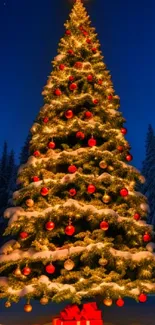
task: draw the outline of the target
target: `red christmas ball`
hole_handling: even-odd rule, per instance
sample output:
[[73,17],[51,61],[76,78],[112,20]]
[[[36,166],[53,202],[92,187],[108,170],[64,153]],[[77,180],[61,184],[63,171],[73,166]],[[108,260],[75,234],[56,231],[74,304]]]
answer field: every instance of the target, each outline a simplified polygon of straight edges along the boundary
[[96,190],[96,187],[92,184],[90,184],[89,186],[88,184],[87,191],[89,194],[93,194]]
[[28,238],[29,234],[26,232],[21,232],[20,234],[20,238],[23,239],[24,239]]
[[124,188],[120,190],[120,194],[122,197],[126,197],[128,194],[128,190],[125,188]]
[[85,114],[85,118],[89,119],[93,117],[93,115],[90,111],[86,111]]
[[62,93],[60,89],[59,88],[55,90],[54,93],[56,96],[60,96]]
[[41,181],[39,180],[41,179],[37,176],[33,176],[35,177],[32,177],[32,181],[35,182]]
[[142,293],[143,294],[140,294],[138,298],[140,303],[141,301],[143,303],[147,301],[147,295]]
[[48,148],[50,149],[54,149],[56,145],[55,144],[53,141],[50,141],[48,144]]
[[46,230],[50,231],[54,229],[55,227],[55,226],[54,222],[50,221],[48,221],[45,226]]
[[141,217],[139,213],[135,213],[134,215],[134,219],[137,221],[139,221]]
[[117,148],[118,151],[123,152],[123,148],[124,150],[123,146],[119,145]]
[[87,31],[83,31],[83,35],[86,36],[90,35],[89,34]]
[[72,110],[69,110],[65,112],[65,116],[67,119],[71,119],[73,117],[73,113]]
[[78,69],[82,69],[83,64],[81,63],[83,62],[76,62],[74,66],[74,67]]
[[41,195],[43,196],[47,196],[49,192],[49,189],[45,187],[44,186],[41,190]]
[[150,234],[146,232],[143,236],[143,240],[144,242],[148,242],[151,241],[151,235]]
[[73,55],[74,55],[74,52],[71,48],[69,51],[68,49],[68,54]]
[[72,236],[75,232],[75,227],[71,225],[69,225],[65,228],[65,232],[68,236]]
[[87,78],[88,81],[91,82],[93,81],[93,76],[92,75],[88,75]]
[[55,268],[53,264],[48,264],[50,265],[47,265],[45,269],[48,274],[53,274],[55,272]]
[[70,84],[69,88],[72,92],[73,91],[77,89],[77,84],[76,83],[71,83],[73,84]]
[[113,98],[113,96],[112,95],[108,95],[108,100],[112,100]]
[[94,138],[92,138],[88,140],[88,144],[90,148],[91,147],[96,146],[97,142]]
[[75,77],[74,79],[74,76],[70,76],[69,79],[69,81],[72,81],[70,82],[74,81]]
[[60,64],[59,67],[60,70],[64,70],[66,66],[64,64]]
[[126,157],[126,161],[127,161],[129,162],[133,160],[133,156],[130,154],[129,153]]
[[68,172],[71,173],[75,173],[77,171],[77,167],[74,165],[72,165],[68,167]]
[[99,100],[98,99],[94,99],[93,102],[96,106],[99,102]]
[[124,301],[122,298],[120,298],[116,301],[116,305],[119,307],[123,307],[125,302]]
[[72,196],[72,197],[76,195],[77,192],[76,191],[74,188],[70,189],[69,192],[70,196]]
[[66,30],[65,34],[66,32],[66,35],[70,36],[71,35],[71,31],[70,30]]
[[43,120],[44,123],[48,123],[49,119],[48,117],[45,117]]
[[33,154],[35,157],[39,157],[40,156],[40,152],[38,150],[33,153]]
[[121,128],[121,133],[125,135],[127,134],[127,129],[125,128]]
[[92,50],[93,53],[96,53],[97,52],[97,48],[93,47]]
[[109,223],[105,221],[102,221],[100,224],[100,228],[105,231],[107,231],[109,228]]
[[76,138],[81,139],[79,140],[83,140],[85,138],[85,134],[83,132],[79,131],[76,133]]
[[91,39],[89,38],[87,38],[86,41],[88,44],[91,44]]
[[31,273],[31,269],[29,267],[25,267],[22,271],[22,273],[26,276],[30,275]]
[[102,79],[99,79],[98,82],[99,85],[102,85],[103,81]]

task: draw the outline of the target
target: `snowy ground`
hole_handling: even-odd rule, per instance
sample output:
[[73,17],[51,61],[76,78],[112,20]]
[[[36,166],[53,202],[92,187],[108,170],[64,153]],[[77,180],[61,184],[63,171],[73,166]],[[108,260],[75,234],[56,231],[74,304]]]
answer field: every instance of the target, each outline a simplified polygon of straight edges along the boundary
[[[109,308],[107,307],[103,307],[103,313],[104,325],[155,325],[155,297],[148,297],[148,302],[144,304],[137,303],[131,300],[126,300],[124,308],[119,308],[115,306]],[[59,305],[53,304],[46,306],[42,306],[37,302],[33,302],[33,312],[29,314],[23,313],[23,306],[25,302],[23,301],[16,305],[14,305],[9,309],[5,309],[3,300],[0,303],[0,325],[42,325],[46,324],[51,325],[52,321],[51,321],[53,316],[59,313],[60,309],[61,311],[65,305],[63,304]]]

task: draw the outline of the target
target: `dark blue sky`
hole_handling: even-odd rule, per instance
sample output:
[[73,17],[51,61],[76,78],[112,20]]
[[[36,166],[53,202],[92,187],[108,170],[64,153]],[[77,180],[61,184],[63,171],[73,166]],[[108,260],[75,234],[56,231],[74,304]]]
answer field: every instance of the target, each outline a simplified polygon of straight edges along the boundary
[[[4,7],[4,1],[0,0],[0,119],[0,152],[4,141],[7,140],[10,148],[13,147],[18,156],[20,149],[24,142],[30,128],[43,103],[41,93],[43,87],[46,83],[47,77],[52,70],[51,61],[57,53],[57,46],[60,38],[64,33],[64,29],[63,25],[66,20],[71,9],[71,0],[5,0],[6,4]],[[155,30],[154,14],[155,10],[155,0],[91,0],[86,2],[88,11],[91,17],[92,25],[96,27],[107,66],[112,73],[112,77],[117,94],[121,96],[121,110],[125,118],[127,119],[128,139],[132,147],[132,153],[134,157],[133,165],[140,167],[142,159],[144,158],[144,145],[147,129],[149,122],[155,129],[155,107],[154,98],[155,70],[155,44],[154,40]]]

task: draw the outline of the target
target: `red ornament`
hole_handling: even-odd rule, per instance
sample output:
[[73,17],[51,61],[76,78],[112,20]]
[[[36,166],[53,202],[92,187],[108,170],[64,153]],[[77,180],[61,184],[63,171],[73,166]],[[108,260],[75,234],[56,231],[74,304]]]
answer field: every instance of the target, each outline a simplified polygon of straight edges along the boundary
[[77,84],[76,83],[72,83],[69,87],[70,90],[73,91],[77,89]]
[[108,100],[112,100],[113,98],[113,96],[112,95],[108,95],[107,99],[108,97]]
[[83,31],[83,35],[86,36],[90,35],[89,34],[87,31]]
[[55,226],[54,222],[50,221],[48,222],[47,222],[45,226],[46,230],[50,231],[54,229],[55,227]]
[[43,120],[44,123],[48,123],[49,119],[48,117],[45,117]]
[[98,99],[94,99],[93,102],[96,106],[99,102],[99,100]]
[[143,294],[140,294],[138,298],[140,303],[141,301],[143,303],[147,301],[147,295],[142,293]]
[[130,154],[129,153],[126,157],[126,160],[129,162],[133,160],[133,156]]
[[124,301],[122,298],[120,298],[116,301],[116,305],[119,307],[123,307],[125,302]]
[[78,69],[82,69],[83,64],[80,62],[76,62],[74,66],[74,67]]
[[105,231],[107,231],[109,228],[109,223],[105,221],[102,221],[100,224],[100,228]]
[[92,118],[93,116],[93,115],[90,111],[86,111],[85,113],[85,117],[88,119]]
[[69,51],[68,49],[68,54],[73,55],[74,55],[74,52],[71,48]]
[[92,48],[92,52],[95,53],[97,52],[97,48],[93,47],[95,48]]
[[60,89],[59,88],[55,90],[54,93],[56,96],[60,96],[62,93]]
[[76,133],[76,138],[79,138],[77,139],[83,140],[85,138],[85,134],[82,132],[80,131]]
[[67,119],[71,119],[73,117],[73,113],[72,110],[69,110],[65,112],[65,116]]
[[69,225],[65,228],[65,232],[68,236],[72,236],[75,232],[75,227],[71,225]]
[[70,82],[74,81],[75,77],[74,79],[74,76],[70,76],[69,79],[69,81],[72,81]]
[[70,30],[66,30],[65,34],[66,32],[66,35],[70,36],[71,35],[71,31]]
[[121,128],[121,133],[125,135],[127,134],[127,129],[125,128]]
[[47,265],[45,269],[48,274],[53,274],[55,272],[55,268],[53,264],[52,263],[48,265]]
[[64,70],[66,66],[64,64],[60,64],[59,67],[60,70]]
[[76,195],[77,192],[76,191],[74,188],[70,189],[69,192],[70,196],[72,196],[72,197]]
[[151,235],[150,234],[146,232],[143,236],[143,240],[144,242],[148,242],[151,241]]
[[96,146],[97,142],[94,138],[92,138],[88,140],[88,144],[90,148],[91,147]]
[[48,144],[48,148],[50,149],[54,149],[56,145],[55,144],[53,141],[50,141]]
[[93,194],[96,190],[96,187],[92,184],[90,184],[89,186],[88,184],[87,191],[89,194]]
[[103,81],[102,79],[99,79],[98,82],[99,85],[102,85]]
[[30,275],[31,271],[32,270],[28,267],[25,267],[22,271],[22,273],[26,276]]
[[88,81],[91,82],[93,81],[93,75],[88,75],[87,78]]
[[49,192],[49,189],[45,187],[44,186],[41,190],[41,195],[43,196],[47,196]]
[[123,148],[124,150],[123,145],[122,147],[121,145],[117,147],[117,150],[121,152],[123,152]]
[[134,215],[134,219],[137,221],[139,221],[141,217],[139,213],[135,213]]
[[68,172],[71,173],[75,173],[77,171],[77,167],[74,165],[72,165],[68,167]]
[[37,176],[33,176],[35,177],[32,177],[32,181],[35,182],[41,181],[39,180],[41,179]]
[[26,232],[21,232],[20,234],[20,238],[23,239],[24,239],[28,238],[29,234]]
[[89,38],[87,38],[86,41],[88,44],[91,44],[91,39]]
[[33,154],[35,157],[39,157],[40,156],[40,152],[38,150],[33,153]]
[[128,190],[125,188],[124,188],[120,190],[120,194],[122,197],[126,197],[128,194]]

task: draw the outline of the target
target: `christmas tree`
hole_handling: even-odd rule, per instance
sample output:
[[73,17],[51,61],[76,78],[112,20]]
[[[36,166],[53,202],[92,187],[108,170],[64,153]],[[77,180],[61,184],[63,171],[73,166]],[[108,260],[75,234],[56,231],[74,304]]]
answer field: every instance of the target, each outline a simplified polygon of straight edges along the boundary
[[14,207],[5,210],[5,216],[9,221],[5,234],[14,237],[0,249],[0,298],[8,298],[5,304],[8,308],[12,302],[18,302],[20,298],[24,297],[28,300],[24,311],[31,311],[32,307],[30,303],[31,299],[38,299],[42,305],[52,301],[57,303],[68,300],[72,303],[80,304],[84,300],[91,298],[100,299],[109,307],[115,300],[118,306],[123,306],[125,297],[130,297],[138,301],[145,302],[147,298],[147,293],[155,292],[155,262],[151,240],[153,236],[152,226],[146,224],[146,219],[149,209],[145,196],[135,190],[137,181],[145,182],[138,170],[128,164],[132,159],[129,142],[124,138],[128,130],[124,127],[125,120],[119,110],[120,104],[120,98],[115,93],[109,72],[106,68],[95,29],[91,27],[91,23],[82,2],[78,0],[74,5],[69,19],[65,25],[66,30],[64,37],[60,40],[57,56],[53,62],[53,70],[43,91],[45,103],[40,112],[31,130],[32,136],[30,143],[30,156],[26,164],[20,167],[17,181],[21,188],[13,194]]

